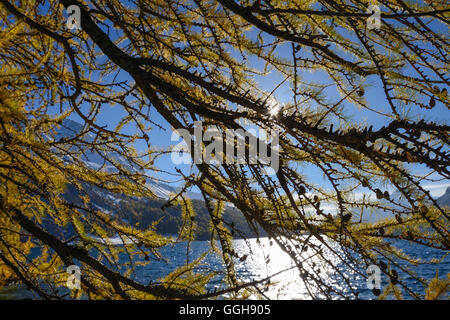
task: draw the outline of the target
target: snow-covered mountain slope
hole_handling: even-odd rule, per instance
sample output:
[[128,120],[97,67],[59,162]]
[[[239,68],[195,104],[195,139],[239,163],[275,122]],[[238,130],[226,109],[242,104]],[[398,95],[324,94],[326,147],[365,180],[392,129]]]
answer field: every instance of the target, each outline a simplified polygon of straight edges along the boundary
[[[82,155],[81,153],[81,160],[86,163],[87,166],[93,169],[99,169],[104,170],[108,172],[113,172],[117,170],[113,165],[111,161],[117,162],[123,167],[131,171],[135,171],[126,160],[123,156],[113,152],[108,153],[107,155],[86,149]],[[83,130],[83,126],[79,123],[69,119],[65,119],[57,130],[56,133],[55,140],[63,138],[67,139],[72,138],[78,135]],[[82,137],[87,143],[94,142],[95,138],[94,133],[88,132]],[[66,159],[69,161],[71,159]]]
[[442,196],[437,199],[437,203],[440,205],[446,206],[450,206],[450,187],[447,187],[446,191]]
[[[80,157],[87,166],[93,169],[101,169],[110,172],[116,171],[115,167],[105,159],[119,163],[125,168],[134,172],[135,169],[131,167],[124,157],[116,153],[109,153],[103,156],[97,152],[86,150],[85,154]],[[57,140],[63,138],[67,139],[75,136],[81,132],[83,128],[81,124],[73,120],[65,119],[58,130],[54,140]],[[175,193],[180,189],[154,180],[148,179],[146,182],[150,188],[158,198],[165,199],[169,199],[170,195]],[[193,192],[188,192],[186,195],[192,199],[201,199],[201,194]],[[95,137],[93,133],[87,133],[83,138],[88,142],[94,141]]]

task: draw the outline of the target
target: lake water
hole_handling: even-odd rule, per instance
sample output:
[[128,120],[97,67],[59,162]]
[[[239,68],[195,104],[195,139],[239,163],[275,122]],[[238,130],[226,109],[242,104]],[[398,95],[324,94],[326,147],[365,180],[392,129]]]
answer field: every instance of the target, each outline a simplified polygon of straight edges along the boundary
[[[271,299],[310,299],[309,295],[297,268],[292,263],[289,256],[278,247],[275,242],[271,247],[268,238],[262,238],[258,241],[254,239],[244,240],[234,240],[234,249],[241,256],[248,253],[248,258],[244,261],[235,260],[238,279],[244,281],[257,280],[281,272],[272,279],[272,285],[265,294]],[[416,274],[425,279],[434,278],[438,269],[441,280],[450,272],[450,257],[443,251],[430,248],[419,248],[403,241],[394,244],[411,257],[429,261],[433,259],[444,259],[439,265],[429,264],[414,266],[408,265]],[[169,262],[157,261],[140,270],[137,275],[137,279],[154,279],[173,270],[176,266],[183,265],[186,260],[187,243],[179,243],[166,247],[161,252],[163,256],[172,258]],[[367,287],[366,279],[355,273],[349,272],[343,264],[339,269],[346,274],[353,287],[359,294],[359,299],[372,299],[376,298]],[[328,283],[345,290],[341,285],[342,279],[336,280],[334,272],[319,259],[313,259]],[[399,278],[403,280],[409,288],[424,295],[424,285],[395,267],[399,274]],[[190,244],[191,258],[196,258],[209,249],[210,245],[208,241],[195,241]],[[204,260],[204,267],[213,270],[219,271],[223,265],[220,257],[215,254],[208,254]],[[218,276],[209,285],[208,289],[221,288],[222,284],[222,277]],[[382,286],[389,282],[388,276],[381,274]],[[334,260],[332,253],[327,255],[327,259]],[[266,264],[266,256],[269,256],[269,260]],[[403,298],[409,298],[405,293]],[[334,249],[338,250],[335,245]]]
[[[258,241],[254,239],[244,240],[233,240],[235,250],[240,256],[248,254],[248,258],[244,261],[236,260],[237,278],[242,281],[258,280],[277,273],[280,273],[272,278],[269,290],[264,294],[271,299],[310,299],[308,292],[297,270],[293,265],[288,255],[279,248],[276,244],[270,245],[268,238],[262,238]],[[164,247],[160,251],[161,255],[170,259],[168,260],[151,261],[148,266],[136,268],[135,279],[146,284],[150,279],[155,280],[170,273],[177,267],[185,264],[187,253],[187,242],[182,242]],[[446,277],[450,270],[450,258],[441,250],[413,246],[404,241],[394,243],[412,257],[428,261],[432,259],[443,259],[442,263],[438,265],[428,264],[410,267],[416,274],[425,279],[432,279],[438,270],[441,279]],[[352,286],[359,294],[359,299],[372,299],[376,298],[367,287],[365,279],[360,275],[348,271],[344,265],[339,269],[345,273]],[[334,272],[320,260],[315,261],[326,281],[346,291],[342,285],[342,279],[336,280]],[[190,243],[189,257],[191,261],[210,249],[210,243],[206,241],[195,241]],[[222,259],[216,254],[210,253],[204,258],[202,268],[217,271],[223,270]],[[404,281],[409,288],[424,295],[424,285],[396,268],[399,274],[399,278]],[[0,298],[19,298],[30,295],[24,291],[14,287],[0,293]],[[218,289],[223,288],[222,277],[220,274],[208,284],[208,289]],[[382,286],[388,283],[389,279],[383,273],[381,277]],[[326,257],[333,261],[333,257],[331,254]],[[267,255],[271,259],[266,263]],[[409,298],[405,293],[403,298]]]

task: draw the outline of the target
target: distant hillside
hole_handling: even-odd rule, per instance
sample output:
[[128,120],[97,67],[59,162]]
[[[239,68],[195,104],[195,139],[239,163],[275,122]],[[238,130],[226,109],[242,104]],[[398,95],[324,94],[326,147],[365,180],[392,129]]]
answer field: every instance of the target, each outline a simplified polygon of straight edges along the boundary
[[445,206],[450,206],[450,187],[447,187],[446,192],[440,197],[436,200],[438,204]]
[[[93,186],[86,186],[85,189],[90,198],[93,208],[111,214],[111,217],[119,221],[133,225],[138,224],[138,228],[143,230],[147,228],[157,221],[156,230],[162,234],[170,234],[177,235],[183,223],[181,216],[181,206],[175,206],[169,207],[162,210],[161,207],[167,203],[167,199],[142,199],[125,196],[117,196]],[[226,225],[231,232],[232,230],[231,225],[235,228],[234,238],[251,237],[257,236],[249,227],[243,215],[239,210],[227,206],[223,215]],[[198,226],[194,237],[198,240],[206,240],[210,239],[210,217],[203,201],[192,199],[192,205],[196,214],[195,221]],[[69,186],[64,197],[74,203],[81,203],[75,188]]]
[[[157,231],[163,234],[177,234],[182,226],[181,209],[178,205],[164,209],[160,209],[167,201],[171,193],[177,193],[177,188],[156,181],[148,180],[147,184],[156,195],[158,199],[143,199],[110,193],[91,185],[85,184],[84,189],[90,199],[92,208],[110,214],[113,219],[133,225],[138,224],[139,228],[146,229],[155,222],[159,221],[156,227]],[[185,195],[191,199],[196,215],[195,220],[197,227],[195,237],[199,240],[205,240],[210,238],[210,217],[204,203],[200,198],[200,193],[189,192]],[[235,229],[234,238],[257,236],[249,227],[242,213],[236,209],[227,206],[223,215],[226,224],[232,232],[231,225]],[[57,132],[56,139],[72,137],[82,130],[82,125],[72,120],[64,120],[61,127]],[[88,150],[82,159],[89,167],[96,168],[103,166],[104,170],[112,171],[116,169],[111,165],[104,165],[102,156]],[[70,226],[62,230],[50,221],[43,221],[46,229],[59,234],[67,239],[74,235],[74,230]],[[78,192],[74,187],[69,185],[64,195],[65,199],[75,204],[81,205]],[[108,159],[113,159],[133,170],[123,158],[115,154],[108,154]],[[95,138],[88,135],[88,139]]]

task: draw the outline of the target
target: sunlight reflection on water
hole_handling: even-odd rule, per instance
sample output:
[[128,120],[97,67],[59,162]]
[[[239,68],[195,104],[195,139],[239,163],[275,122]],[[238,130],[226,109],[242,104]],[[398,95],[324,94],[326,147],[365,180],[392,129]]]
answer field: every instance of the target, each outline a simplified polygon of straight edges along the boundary
[[306,288],[302,282],[299,272],[295,265],[287,253],[283,252],[276,242],[270,247],[268,238],[261,238],[259,245],[254,238],[246,241],[242,240],[234,240],[235,250],[241,254],[248,254],[249,258],[244,261],[238,261],[236,267],[238,276],[248,280],[251,279],[259,280],[270,276],[276,274],[271,280],[272,284],[267,292],[265,292],[266,296],[272,299],[285,299],[306,298],[307,294]]
[[[251,279],[259,280],[274,275],[271,279],[271,285],[265,295],[271,299],[311,299],[307,288],[300,274],[300,272],[288,254],[281,249],[275,241],[271,246],[268,238],[262,238],[258,241],[255,239],[234,241],[235,250],[241,254],[249,254],[248,260],[238,262],[236,266],[238,276],[242,277],[248,281]],[[322,260],[316,257],[310,259],[308,264],[303,263],[303,268],[311,273],[314,270],[311,264],[315,264],[315,270],[319,270],[324,280],[329,283],[333,283],[333,272],[330,267]],[[336,264],[336,260],[330,252],[324,251],[325,257]],[[304,252],[300,257],[304,259],[308,257],[308,253]],[[338,289],[343,289],[340,285]],[[334,283],[335,286],[340,284]]]

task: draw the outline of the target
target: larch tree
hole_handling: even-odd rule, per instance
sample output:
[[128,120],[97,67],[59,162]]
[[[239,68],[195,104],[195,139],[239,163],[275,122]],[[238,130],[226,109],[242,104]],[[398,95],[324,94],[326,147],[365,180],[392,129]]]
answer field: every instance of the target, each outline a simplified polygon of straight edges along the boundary
[[[71,292],[73,297],[85,296],[92,299],[213,298],[228,293],[239,299],[254,293],[263,297],[268,282],[244,282],[235,273],[235,261],[240,258],[233,248],[231,228],[225,224],[222,214],[227,203],[239,209],[254,232],[262,230],[286,252],[298,269],[311,298],[358,298],[342,267],[366,278],[366,267],[376,264],[391,280],[382,294],[405,292],[413,298],[436,298],[445,291],[446,281],[436,278],[428,285],[421,275],[409,271],[408,266],[424,263],[410,257],[394,244],[404,241],[414,246],[449,251],[449,210],[437,203],[423,183],[449,179],[449,120],[430,120],[436,109],[448,111],[448,1],[289,0],[0,0],[0,286],[16,280],[46,299],[64,298],[67,293],[60,290],[67,280],[66,267],[77,263],[81,269],[81,288]],[[164,278],[142,283],[134,278],[135,267],[152,262],[159,249],[172,241],[150,229],[144,230],[113,219],[108,213],[93,207],[84,189],[88,184],[112,193],[143,198],[156,197],[148,181],[158,169],[154,161],[162,153],[149,143],[149,129],[160,126],[149,115],[154,108],[172,129],[193,131],[196,120],[223,133],[230,129],[245,129],[244,122],[279,134],[279,168],[274,175],[265,174],[265,163],[197,163],[191,173],[177,172],[184,182],[182,190],[199,189],[211,217],[211,236],[221,244],[216,248],[223,259],[224,289],[211,293],[204,289],[215,273],[194,271],[201,259],[183,266]],[[190,242],[196,214],[182,191],[167,202],[182,204],[184,224],[179,237]],[[83,119],[83,130],[72,137],[56,138],[62,122],[73,115]],[[113,104],[125,114],[114,128],[104,127],[98,121],[99,113]],[[115,170],[94,170],[79,156],[90,151],[102,156]],[[428,286],[427,292],[416,292],[395,276],[398,268]],[[312,266],[312,257],[319,258],[335,274],[340,285],[330,284],[320,269]],[[45,227],[49,219],[61,230],[71,227],[77,232],[73,242]],[[82,201],[76,204],[62,197],[68,185],[76,188]],[[307,178],[308,167],[321,172],[326,182],[322,184]],[[364,218],[376,210],[390,213],[373,223]],[[114,246],[106,240],[111,236],[121,237],[126,245]],[[326,214],[322,203],[335,205],[337,213]],[[262,88],[261,79],[273,79],[270,90]],[[369,116],[364,121],[353,116],[356,109]],[[79,13],[80,20],[67,21],[71,12]],[[115,161],[111,154],[121,155],[128,165]],[[118,263],[121,255],[130,256],[126,265]],[[401,199],[391,197],[387,189],[397,191]],[[290,92],[277,100],[277,89]],[[376,87],[376,102],[367,95]],[[147,149],[135,147],[137,143],[147,142]],[[135,127],[133,135],[124,128]]]

